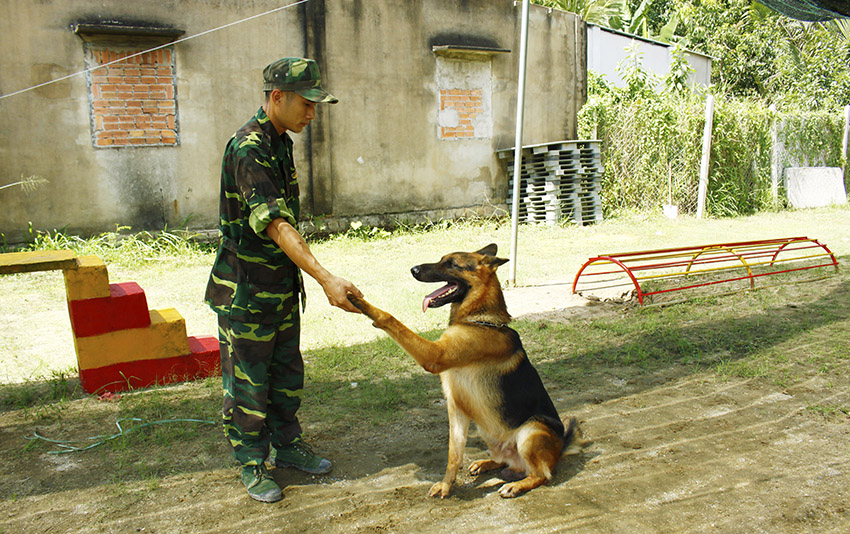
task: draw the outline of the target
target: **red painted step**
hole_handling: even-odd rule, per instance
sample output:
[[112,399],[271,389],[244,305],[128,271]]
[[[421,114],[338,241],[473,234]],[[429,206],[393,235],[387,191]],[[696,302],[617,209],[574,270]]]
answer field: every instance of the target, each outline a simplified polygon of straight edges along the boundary
[[115,364],[97,368],[80,370],[80,378],[84,391],[97,395],[106,392],[116,392],[196,379],[220,374],[219,341],[212,337],[191,337],[187,338],[192,353],[170,358],[140,360]]
[[76,337],[88,337],[121,330],[136,328],[147,328],[150,324],[150,319],[148,307],[144,290],[135,282],[110,284],[110,296],[106,297],[69,301],[69,311],[73,330]]

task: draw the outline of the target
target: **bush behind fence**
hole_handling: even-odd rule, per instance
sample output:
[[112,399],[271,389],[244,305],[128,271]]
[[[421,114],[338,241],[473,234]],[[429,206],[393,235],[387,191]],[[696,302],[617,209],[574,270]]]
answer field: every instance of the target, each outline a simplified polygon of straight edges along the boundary
[[[590,84],[591,95],[579,115],[579,138],[600,138],[604,171],[601,197],[606,216],[624,210],[659,211],[664,204],[677,205],[680,213],[696,213],[706,101],[703,96],[688,92],[662,92],[611,88],[596,80]],[[784,206],[783,168],[799,166],[821,166],[842,167],[843,112],[774,112],[760,102],[717,96],[714,109],[706,213],[717,217],[743,215]],[[774,204],[771,170],[774,165],[778,172],[778,204]]]

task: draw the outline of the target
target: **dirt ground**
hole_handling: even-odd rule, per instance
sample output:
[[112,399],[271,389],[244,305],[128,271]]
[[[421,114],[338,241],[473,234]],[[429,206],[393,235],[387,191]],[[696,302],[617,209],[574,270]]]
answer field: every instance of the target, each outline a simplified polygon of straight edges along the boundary
[[[825,383],[833,379],[816,373],[780,386],[761,379],[720,378],[715,374],[674,367],[628,380],[614,376],[589,378],[587,386],[577,390],[546,384],[560,412],[577,415],[589,444],[583,454],[563,458],[551,483],[513,500],[501,499],[497,492],[500,481],[492,475],[474,478],[462,473],[451,499],[437,500],[426,497],[429,487],[443,476],[447,445],[447,421],[444,404],[438,400],[410,412],[401,424],[390,429],[359,428],[343,434],[321,426],[308,429],[314,442],[335,461],[335,470],[327,476],[311,476],[284,469],[271,471],[286,492],[282,502],[268,505],[247,498],[234,467],[204,467],[203,454],[179,474],[114,484],[98,452],[61,455],[21,453],[3,455],[10,460],[0,470],[0,533],[230,533],[234,532],[417,533],[532,533],[555,532],[609,533],[708,532],[786,533],[850,531],[850,420],[845,413],[825,417],[811,406],[848,405],[847,369],[842,370],[843,385]],[[568,286],[553,285],[507,291],[511,314],[543,321],[590,319],[599,314],[622,313],[620,308],[570,295]],[[23,450],[23,437],[35,427],[18,412],[0,413],[0,450]],[[95,401],[75,401],[62,417],[67,422],[86,411],[109,409]],[[473,431],[466,450],[466,462],[487,456],[485,446]],[[208,451],[209,457],[226,453],[223,444],[220,450]]]

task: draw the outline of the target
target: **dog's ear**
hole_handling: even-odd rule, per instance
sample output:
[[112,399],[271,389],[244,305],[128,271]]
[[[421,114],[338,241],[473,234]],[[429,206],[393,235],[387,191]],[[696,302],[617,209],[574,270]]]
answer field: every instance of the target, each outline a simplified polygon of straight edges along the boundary
[[486,256],[486,262],[494,271],[500,266],[509,261],[508,259],[497,258],[496,255],[498,246],[494,243],[493,242],[475,253],[479,254]]
[[494,258],[490,259],[490,264],[493,270],[506,263],[510,260],[506,259],[494,257],[492,257]]
[[498,246],[494,243],[493,242],[475,253],[488,256],[496,256]]

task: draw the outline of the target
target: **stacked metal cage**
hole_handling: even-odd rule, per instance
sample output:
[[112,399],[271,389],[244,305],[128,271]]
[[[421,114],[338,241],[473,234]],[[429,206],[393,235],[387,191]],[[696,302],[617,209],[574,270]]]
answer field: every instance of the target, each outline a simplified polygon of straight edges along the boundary
[[[603,221],[600,194],[602,171],[600,153],[600,142],[596,140],[570,140],[523,147],[521,152],[522,164],[520,179],[519,212],[519,221],[554,224],[566,218],[580,225]],[[507,204],[511,210],[513,202],[514,164],[514,148],[497,151],[499,158],[506,164],[509,180]]]

